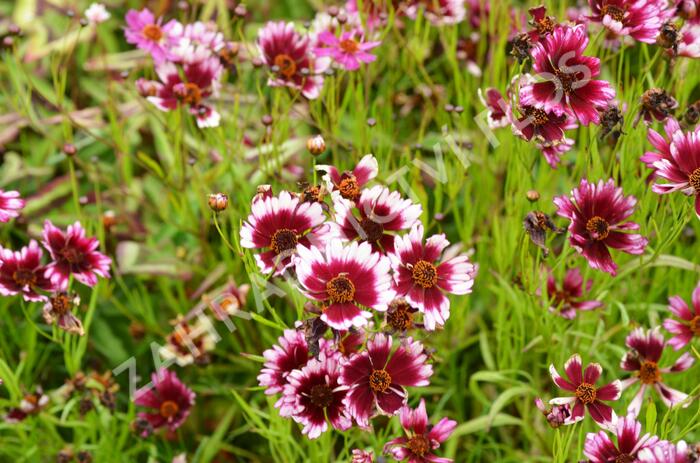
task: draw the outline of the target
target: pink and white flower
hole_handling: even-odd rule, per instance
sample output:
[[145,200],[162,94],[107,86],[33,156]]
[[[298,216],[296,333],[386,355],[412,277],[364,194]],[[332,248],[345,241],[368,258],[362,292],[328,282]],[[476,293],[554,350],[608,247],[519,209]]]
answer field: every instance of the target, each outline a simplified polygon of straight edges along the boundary
[[681,28],[679,32],[681,39],[678,45],[678,55],[691,58],[700,58],[700,23],[696,22],[686,22]]
[[85,10],[84,15],[85,17],[91,25],[95,26],[106,21],[110,18],[110,14],[102,3],[93,3]]
[[682,440],[675,444],[666,440],[660,441],[655,445],[645,448],[640,451],[638,455],[638,459],[639,463],[694,463],[698,460],[691,458],[691,451],[686,442]]
[[453,25],[462,22],[466,15],[465,0],[409,0],[405,8],[405,12],[408,17],[414,20],[420,15],[424,15],[432,24],[436,26]]
[[489,128],[494,129],[508,126],[511,123],[508,117],[510,109],[509,103],[505,100],[500,92],[494,88],[487,88],[483,93],[481,89],[478,90],[478,95],[481,102],[488,110],[487,121]]
[[[625,389],[638,382],[640,383],[640,389],[628,406],[628,412],[638,417],[646,390],[652,388],[658,392],[665,405],[670,407],[687,399],[688,395],[669,387],[663,383],[662,378],[664,374],[681,372],[686,370],[694,364],[694,359],[690,353],[683,354],[671,367],[661,368],[658,365],[665,345],[664,338],[658,327],[645,332],[644,328],[636,328],[626,339],[626,346],[631,349],[622,358],[620,366],[623,370],[633,372],[635,375],[623,381],[621,386]],[[689,406],[691,402],[687,402],[684,407]]]
[[127,42],[134,45],[150,54],[157,65],[169,59],[171,55],[170,50],[172,46],[176,45],[179,39],[178,31],[182,26],[175,20],[171,20],[164,25],[162,18],[155,18],[152,12],[148,9],[144,9],[140,11],[132,10],[128,11],[125,18],[126,24],[125,34]]
[[345,400],[348,411],[361,428],[369,427],[369,418],[377,411],[389,415],[397,413],[406,402],[407,396],[404,386],[425,386],[429,384],[428,380],[433,372],[432,366],[427,363],[427,356],[421,343],[409,337],[404,340],[392,351],[393,337],[378,333],[374,338],[368,341],[366,350],[351,357],[344,366],[339,383],[349,387]]
[[[284,388],[288,382],[288,377],[291,372],[301,368],[306,365],[310,357],[308,345],[303,332],[289,329],[284,331],[283,335],[278,338],[278,345],[275,345],[263,352],[263,356],[265,360],[264,366],[261,370],[257,378],[259,385],[265,387],[265,394],[271,395],[283,392]],[[278,404],[282,404],[281,400]]]
[[280,275],[289,267],[293,265],[292,256],[296,254],[298,244],[305,246],[324,246],[330,232],[330,226],[324,224],[326,219],[320,203],[301,202],[299,198],[292,196],[288,191],[283,191],[277,196],[270,196],[252,201],[251,213],[243,224],[240,233],[242,247],[252,249],[262,249],[266,251],[255,255],[256,262],[263,273],[270,273],[274,271],[275,275]]
[[327,165],[317,165],[316,169],[325,173],[322,179],[326,182],[328,190],[332,192],[337,191],[342,197],[351,201],[356,201],[360,196],[362,192],[362,188],[371,180],[377,176],[378,172],[378,164],[376,159],[372,154],[368,154],[363,157],[352,171],[339,172],[335,166]]
[[376,56],[368,52],[382,43],[378,41],[365,42],[363,37],[360,36],[356,30],[342,32],[339,38],[332,32],[327,30],[321,32],[317,37],[319,45],[315,50],[316,56],[323,57],[330,57],[340,66],[349,71],[354,71],[358,69],[362,63],[369,63],[376,60]]
[[597,433],[587,433],[584,447],[584,455],[593,463],[630,462],[638,461],[638,453],[643,449],[651,447],[657,444],[659,438],[648,433],[641,435],[641,425],[632,414],[625,417],[618,419],[615,432],[617,439],[617,445],[613,442],[608,433],[601,431]]
[[451,463],[452,459],[438,457],[432,452],[439,448],[441,444],[447,440],[456,428],[457,422],[444,417],[434,425],[429,425],[424,399],[421,400],[417,409],[412,409],[406,405],[400,410],[400,422],[407,436],[393,439],[384,446],[384,452],[390,454],[395,460],[402,461],[407,459],[411,463]]
[[346,330],[353,326],[358,327],[365,325],[372,314],[362,309],[369,308],[384,312],[394,297],[390,269],[389,258],[372,251],[372,246],[366,242],[360,243],[354,242],[344,247],[340,240],[332,239],[323,250],[316,247],[307,248],[303,245],[297,246],[296,271],[305,295],[310,298],[321,302],[323,306],[321,318],[327,325],[337,330]]
[[576,353],[565,363],[564,367],[567,378],[561,377],[552,363],[549,368],[552,379],[559,388],[575,394],[571,397],[561,397],[550,400],[550,404],[557,405],[569,404],[571,408],[571,416],[565,424],[571,424],[583,420],[587,409],[592,419],[602,427],[613,430],[617,420],[614,410],[602,401],[615,401],[620,398],[622,387],[620,380],[616,380],[601,387],[596,387],[596,383],[599,379],[603,370],[599,363],[589,363],[584,372],[581,357]]
[[665,20],[670,18],[673,12],[668,9],[668,2],[664,0],[588,0],[593,14],[587,18],[594,22],[602,23],[609,31],[617,36],[629,36],[640,42],[654,43]]
[[[387,253],[394,251],[394,232],[411,228],[423,212],[421,205],[412,203],[411,199],[402,199],[400,193],[379,185],[363,191],[356,204],[339,196],[334,197],[335,218],[337,233],[341,238],[349,240],[357,239],[371,243],[374,251]],[[355,213],[359,213],[359,218]]]
[[450,302],[445,293],[461,295],[471,293],[478,267],[471,263],[467,255],[460,255],[441,262],[441,255],[449,243],[444,234],[433,235],[423,243],[424,229],[422,223],[415,223],[409,234],[395,237],[393,253],[389,254],[393,268],[397,295],[405,297],[409,304],[422,312],[426,329],[432,331],[438,326],[442,326],[449,317]]
[[0,222],[7,222],[10,220],[19,216],[19,211],[24,208],[26,201],[20,197],[20,193],[16,191],[5,191],[0,189]]
[[679,350],[691,342],[694,337],[700,337],[700,283],[698,283],[692,294],[692,311],[688,306],[684,300],[679,296],[674,296],[669,299],[669,310],[681,320],[669,318],[663,321],[663,325],[665,329],[674,335],[668,342],[675,350]]
[[47,300],[46,296],[40,294],[36,290],[49,291],[55,290],[55,285],[45,276],[46,268],[41,262],[43,253],[36,240],[31,240],[28,246],[23,247],[20,251],[14,251],[0,247],[0,294],[7,296],[21,294],[25,301],[36,301]]

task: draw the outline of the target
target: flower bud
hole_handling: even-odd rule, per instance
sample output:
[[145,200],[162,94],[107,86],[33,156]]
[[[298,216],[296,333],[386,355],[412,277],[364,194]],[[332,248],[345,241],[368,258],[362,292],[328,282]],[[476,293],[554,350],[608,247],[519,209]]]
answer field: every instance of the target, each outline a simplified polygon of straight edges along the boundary
[[307,140],[307,148],[313,156],[318,156],[323,153],[326,149],[326,144],[324,139],[321,135],[317,135],[312,137]]
[[209,207],[215,212],[219,212],[223,211],[227,208],[228,204],[228,195],[221,193],[217,193],[215,194],[210,194],[208,201]]

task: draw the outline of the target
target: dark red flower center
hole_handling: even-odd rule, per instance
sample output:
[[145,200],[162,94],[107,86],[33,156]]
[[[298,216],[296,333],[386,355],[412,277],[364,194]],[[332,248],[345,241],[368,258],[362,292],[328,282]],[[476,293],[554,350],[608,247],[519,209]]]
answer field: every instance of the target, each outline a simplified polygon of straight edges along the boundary
[[202,92],[199,86],[194,83],[188,82],[183,85],[175,92],[177,96],[183,103],[191,105],[197,105],[201,102],[202,98]]
[[625,10],[617,6],[613,5],[605,5],[601,10],[602,16],[609,16],[616,21],[621,22],[624,18]]
[[615,463],[631,463],[637,460],[632,456],[628,454],[619,454],[615,459]]
[[170,400],[168,400],[163,402],[160,406],[160,415],[167,419],[174,417],[179,411],[179,407],[177,403]]
[[413,324],[413,314],[410,305],[406,302],[400,299],[399,301],[391,304],[389,312],[387,314],[387,322],[395,331],[405,331],[411,328]]
[[526,115],[531,123],[537,126],[541,126],[546,124],[549,120],[546,112],[542,109],[532,107],[528,107],[523,110]]
[[554,73],[555,75],[555,86],[557,90],[562,91],[567,94],[571,93],[573,89],[572,84],[577,80],[575,73],[566,72],[556,69]]
[[78,264],[83,263],[84,257],[83,253],[74,247],[64,247],[59,253],[68,263],[73,264]]
[[360,188],[354,176],[347,176],[341,180],[337,187],[340,192],[341,196],[345,198],[353,201],[359,197],[360,193]]
[[422,435],[416,435],[411,438],[406,445],[409,450],[416,456],[423,457],[430,449],[430,442],[425,436],[421,434]]
[[341,275],[335,277],[326,283],[326,289],[331,300],[336,303],[348,303],[354,300],[355,292],[355,285],[347,277],[341,274]]
[[286,251],[295,250],[298,240],[296,233],[292,230],[288,229],[280,229],[274,232],[271,238],[271,242],[270,247],[276,254],[280,254]]
[[575,393],[576,397],[584,404],[590,404],[596,401],[597,395],[597,391],[594,385],[587,383],[583,382],[576,388]]
[[689,176],[689,183],[693,188],[694,189],[696,194],[700,193],[700,168],[696,168]]
[[586,229],[590,235],[593,240],[599,241],[603,240],[607,238],[609,234],[609,225],[606,220],[599,216],[595,216],[588,220],[586,225]]
[[142,35],[147,39],[155,42],[159,41],[163,37],[163,33],[161,29],[158,25],[154,24],[147,24],[142,30]]
[[329,386],[325,384],[319,384],[315,385],[311,388],[309,396],[312,403],[318,407],[323,408],[327,407],[332,403],[333,399],[333,392]]
[[424,260],[419,260],[413,265],[412,272],[412,278],[415,284],[427,289],[436,286],[438,279],[437,268],[431,263]]
[[51,307],[53,312],[58,316],[63,315],[67,313],[72,309],[73,305],[73,301],[66,293],[62,293],[54,296],[50,298]]
[[373,370],[370,376],[369,381],[370,388],[375,392],[383,393],[387,391],[391,384],[392,379],[389,373],[383,369],[378,370]]
[[661,377],[661,374],[656,362],[648,361],[644,361],[638,373],[641,382],[645,384],[654,384],[660,381]]
[[382,225],[373,221],[368,218],[364,218],[360,223],[360,225],[365,235],[365,240],[369,242],[377,242],[382,238],[384,230]]
[[12,275],[14,281],[16,282],[18,286],[33,285],[36,283],[36,277],[34,271],[27,269],[18,268]]
[[351,39],[345,39],[340,41],[340,48],[345,52],[351,54],[357,53],[359,50],[359,45],[355,40]]
[[288,79],[289,79],[295,75],[297,70],[297,66],[296,62],[293,58],[286,54],[278,54],[274,59],[274,65],[279,69],[279,73]]
[[689,325],[691,330],[696,336],[700,336],[700,315],[698,315],[691,320]]

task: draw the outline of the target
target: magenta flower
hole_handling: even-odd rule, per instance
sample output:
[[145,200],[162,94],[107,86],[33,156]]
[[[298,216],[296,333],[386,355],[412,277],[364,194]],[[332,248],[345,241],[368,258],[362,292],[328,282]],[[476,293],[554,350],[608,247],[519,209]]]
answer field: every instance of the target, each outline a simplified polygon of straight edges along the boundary
[[347,171],[340,173],[336,167],[329,165],[317,165],[316,169],[325,173],[323,179],[326,183],[329,191],[338,191],[343,198],[353,201],[359,199],[363,187],[378,174],[378,164],[376,159],[372,154],[368,154],[363,157],[352,171]]
[[621,188],[617,188],[612,178],[604,183],[601,179],[597,184],[589,183],[586,179],[582,179],[578,188],[572,190],[571,197],[562,196],[554,198],[554,203],[558,207],[557,214],[570,220],[569,231],[569,241],[574,248],[587,259],[591,267],[616,275],[617,266],[610,255],[608,247],[618,249],[630,254],[638,255],[643,253],[649,240],[638,234],[623,233],[626,231],[639,229],[639,224],[632,222],[622,222],[633,213],[636,202],[635,196],[624,196]]
[[126,23],[125,36],[128,43],[133,44],[150,54],[157,65],[170,58],[170,47],[176,45],[179,39],[176,31],[182,27],[176,20],[172,20],[163,25],[162,18],[156,19],[153,14],[149,9],[144,9],[140,11],[132,10],[128,11],[125,18]]
[[330,57],[337,63],[348,71],[353,71],[359,69],[361,63],[369,63],[376,60],[376,56],[369,53],[368,52],[382,43],[378,41],[370,42],[364,42],[362,38],[356,39],[356,31],[344,31],[339,38],[331,31],[326,30],[318,34],[318,40],[323,46],[315,49],[316,56],[323,57]]
[[10,220],[19,216],[19,211],[24,208],[26,202],[20,196],[19,192],[15,191],[5,191],[0,189],[0,222],[7,222]]
[[392,353],[392,337],[378,333],[373,339],[368,341],[366,350],[351,357],[344,366],[339,383],[350,387],[344,402],[350,414],[357,422],[359,426],[367,428],[369,419],[376,411],[393,416],[407,401],[405,386],[425,386],[429,384],[428,380],[433,372],[432,366],[427,363],[427,356],[421,343],[410,338],[404,339]]
[[306,365],[309,359],[309,349],[303,332],[289,329],[284,331],[283,335],[278,338],[278,345],[275,345],[263,352],[263,356],[265,360],[264,366],[257,378],[259,385],[265,387],[265,394],[270,395],[283,392],[284,388],[287,383],[287,377],[294,370],[299,369]]
[[548,368],[554,382],[559,388],[573,393],[574,397],[561,397],[550,400],[550,404],[559,405],[568,404],[572,405],[571,416],[566,424],[571,424],[583,420],[586,408],[593,420],[604,428],[612,429],[617,419],[613,409],[602,401],[615,401],[619,399],[622,389],[621,382],[616,380],[599,388],[595,386],[603,371],[601,365],[594,363],[589,364],[584,372],[581,357],[575,353],[564,365],[567,380],[560,376],[553,364]]
[[657,178],[667,179],[669,183],[657,183],[652,186],[652,191],[659,194],[666,194],[676,191],[681,191],[687,195],[695,195],[695,212],[700,218],[700,126],[690,131],[684,132],[676,120],[670,119],[664,124],[668,140],[664,139],[661,135],[650,129],[648,135],[648,140],[659,152],[646,152],[641,159],[649,167],[654,169],[653,176]]
[[617,438],[617,445],[613,442],[608,433],[601,431],[597,433],[587,433],[584,447],[584,455],[588,458],[591,463],[604,463],[633,462],[637,461],[638,453],[643,449],[656,445],[658,441],[658,437],[647,434],[641,435],[641,425],[634,416],[630,415],[625,417],[618,419],[615,431]]
[[407,16],[415,21],[419,15],[423,15],[435,26],[453,25],[462,22],[466,15],[465,0],[409,0],[406,5],[405,10]]
[[36,392],[25,394],[20,402],[19,406],[9,409],[8,413],[3,417],[6,423],[11,424],[16,424],[24,420],[30,416],[37,415],[48,406],[50,399],[44,392],[42,386],[36,386],[35,391]]
[[443,418],[433,426],[429,425],[424,399],[421,399],[419,406],[414,410],[405,405],[400,412],[400,418],[401,424],[407,437],[398,437],[388,442],[384,447],[384,452],[390,454],[395,460],[402,461],[407,459],[411,463],[451,463],[452,459],[438,457],[432,452],[451,436],[458,423],[447,418]]
[[99,248],[99,241],[95,238],[86,236],[85,231],[79,221],[69,226],[65,232],[54,226],[50,220],[46,220],[44,226],[42,237],[42,243],[49,252],[53,260],[47,267],[45,276],[57,287],[65,290],[68,286],[69,279],[71,275],[79,282],[91,287],[97,285],[97,277],[110,278],[110,271],[111,259],[95,249]]
[[369,451],[358,449],[352,449],[352,459],[350,463],[374,463],[374,455],[373,451]]
[[297,247],[296,269],[299,280],[306,296],[323,304],[321,319],[330,327],[337,330],[346,330],[353,326],[358,327],[365,325],[371,314],[360,307],[371,308],[382,312],[387,310],[388,305],[394,297],[390,272],[390,263],[387,257],[372,251],[372,246],[366,242],[360,243],[354,242],[344,247],[341,241],[334,239],[328,243],[323,251],[315,247],[308,248],[302,245]]
[[[550,302],[549,312],[555,313],[567,319],[574,319],[579,311],[585,311],[597,309],[603,306],[602,301],[590,300],[582,300],[584,289],[584,281],[580,271],[577,267],[567,271],[562,284],[561,288],[559,288],[552,274],[550,273],[547,280],[547,291]],[[585,285],[585,292],[590,291],[593,281],[589,279]]]
[[545,5],[539,5],[541,6],[530,8],[527,12],[533,17],[529,22],[533,29],[528,32],[528,35],[533,43],[540,42],[545,37],[553,33],[556,27],[561,27],[556,22],[555,18],[547,15],[547,11]]
[[423,243],[424,228],[421,223],[416,223],[408,235],[395,237],[394,252],[390,254],[396,287],[397,296],[405,298],[409,304],[422,312],[426,329],[432,331],[438,326],[442,326],[449,317],[450,302],[445,293],[462,295],[471,293],[478,267],[471,263],[466,255],[460,255],[440,262],[443,251],[449,244],[444,234],[433,235]]
[[27,301],[36,301],[47,300],[46,296],[39,294],[36,290],[51,291],[55,289],[54,284],[45,276],[46,268],[41,262],[43,253],[36,240],[31,240],[28,246],[23,247],[20,251],[14,251],[0,247],[0,294],[7,296],[19,294]]
[[[152,387],[144,392],[138,391],[134,401],[136,405],[153,409],[153,412],[139,412],[138,417],[147,421],[154,430],[166,426],[171,432],[180,427],[189,415],[195,400],[196,394],[180,381],[174,372],[163,368],[152,374]],[[148,435],[141,434],[145,437]]]
[[680,30],[681,39],[678,45],[678,55],[691,58],[700,58],[700,23],[694,22],[686,22]]
[[665,440],[659,441],[656,445],[645,448],[640,451],[638,455],[638,459],[639,463],[695,463],[697,460],[691,456],[691,450],[685,441],[680,441],[676,444]]
[[675,350],[679,350],[690,342],[695,337],[700,337],[700,284],[699,282],[692,294],[692,311],[688,306],[684,300],[679,296],[674,296],[669,299],[669,310],[681,320],[677,320],[670,318],[664,320],[663,325],[666,330],[675,335],[668,342]]
[[313,55],[310,37],[301,35],[295,31],[293,23],[275,22],[268,22],[265,27],[260,29],[258,35],[258,47],[264,63],[269,67],[273,74],[268,81],[268,85],[272,87],[284,86],[301,91],[304,96],[309,99],[318,98],[324,81],[322,74],[327,68],[329,63],[329,59],[318,59]]
[[412,203],[411,199],[402,199],[400,193],[381,186],[376,186],[362,192],[356,205],[338,195],[334,200],[335,217],[337,233],[343,239],[352,240],[357,238],[361,241],[369,242],[375,252],[389,253],[394,250],[394,232],[411,228],[423,212],[421,205]]
[[588,0],[593,15],[587,17],[593,22],[602,23],[614,36],[629,36],[640,42],[654,43],[665,20],[671,16],[671,12],[667,9],[667,2],[659,0]]
[[487,88],[483,93],[481,89],[478,89],[478,95],[481,102],[488,110],[487,121],[489,128],[494,129],[508,126],[510,123],[508,116],[510,110],[510,106],[499,91],[494,88]]
[[[675,373],[685,371],[693,365],[694,359],[690,353],[685,353],[670,367],[662,368],[658,366],[664,347],[664,338],[658,327],[646,332],[641,328],[636,329],[626,337],[626,344],[631,350],[624,355],[621,361],[620,366],[623,370],[633,372],[635,375],[621,382],[623,390],[638,382],[642,383],[640,389],[628,406],[628,412],[635,416],[639,415],[646,390],[651,387],[657,391],[665,405],[669,407],[685,400],[689,395],[666,386],[662,381],[662,375],[668,373]],[[687,407],[690,403],[683,406]]]
[[543,80],[523,87],[520,96],[520,105],[533,106],[548,112],[552,111],[559,115],[565,113],[576,118],[584,125],[588,125],[592,122],[596,124],[600,123],[600,116],[596,108],[605,107],[615,96],[615,92],[608,82],[594,79],[600,72],[600,59],[583,55],[588,43],[588,37],[584,26],[578,26],[557,28],[540,42],[536,43],[532,50],[533,68]]
[[352,425],[352,421],[343,402],[347,392],[347,387],[339,384],[339,377],[341,370],[337,356],[329,356],[321,355],[320,360],[312,359],[302,368],[292,371],[287,378],[288,382],[284,387],[283,400],[283,405],[280,412],[283,416],[290,416],[297,422],[305,426],[301,432],[313,440],[329,429],[328,422],[336,429],[343,431],[349,429]]
[[198,127],[202,128],[219,126],[220,120],[220,115],[207,100],[217,91],[219,84],[218,80],[222,71],[222,67],[219,60],[214,57],[206,57],[178,66],[171,62],[165,62],[156,66],[156,71],[162,83],[152,82],[156,90],[155,94],[146,98],[161,111],[167,112],[177,109],[179,105],[184,105],[192,115],[196,117]]
[[296,253],[297,245],[301,244],[305,246],[323,246],[329,236],[330,227],[324,224],[325,218],[322,207],[319,203],[302,203],[298,197],[293,197],[288,191],[283,191],[276,197],[272,196],[254,200],[251,207],[251,213],[243,224],[240,233],[242,247],[253,249],[268,249],[260,254],[255,255],[256,262],[263,273],[270,273],[274,271],[275,275],[280,275],[293,264],[292,257]]
[[534,401],[536,406],[545,417],[552,428],[557,428],[563,425],[568,424],[571,416],[571,408],[569,404],[565,403],[561,405],[554,405],[550,407],[546,406],[541,398],[537,397]]

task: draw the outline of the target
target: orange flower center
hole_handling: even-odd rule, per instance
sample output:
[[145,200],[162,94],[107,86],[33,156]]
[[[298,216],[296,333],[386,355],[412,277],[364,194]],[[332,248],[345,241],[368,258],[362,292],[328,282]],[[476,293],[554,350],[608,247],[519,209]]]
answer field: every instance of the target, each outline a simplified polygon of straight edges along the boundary
[[146,38],[152,41],[157,42],[163,37],[163,33],[161,29],[158,25],[154,24],[149,24],[144,27],[142,31],[142,35]]
[[700,193],[700,168],[696,168],[689,176],[689,183],[693,188],[694,189],[696,194]]
[[654,384],[660,381],[661,377],[661,374],[658,367],[656,363],[651,361],[644,361],[638,373],[641,382],[645,384]]
[[595,387],[591,384],[583,382],[576,388],[575,393],[576,397],[584,404],[590,404],[596,401],[597,395],[597,391]]
[[71,264],[77,264],[83,262],[83,254],[78,250],[72,247],[68,247],[61,250],[60,255]]
[[341,194],[345,199],[354,200],[360,195],[360,188],[354,176],[343,178],[337,187]]
[[609,16],[616,21],[621,22],[624,18],[625,10],[614,5],[605,5],[601,11],[603,16]]
[[67,294],[58,294],[58,295],[51,297],[50,301],[52,309],[55,314],[60,316],[65,314],[71,310],[73,306],[73,301],[69,298]]
[[279,68],[279,73],[283,75],[285,78],[289,79],[295,75],[297,70],[297,65],[295,61],[288,55],[284,54],[280,54],[275,57],[274,61],[274,65]]
[[333,398],[333,393],[331,389],[328,385],[322,384],[312,386],[309,396],[312,403],[317,406],[321,408],[325,408],[329,406],[332,402]]
[[409,440],[407,444],[407,448],[416,456],[423,457],[430,449],[430,443],[428,439],[423,435],[415,435]]
[[197,105],[201,102],[202,98],[202,92],[199,86],[194,83],[189,82],[185,83],[177,94],[181,101],[186,104],[193,105]]
[[298,240],[296,233],[292,230],[288,229],[280,229],[275,231],[272,237],[270,246],[276,254],[280,254],[286,251],[295,250]]
[[589,220],[586,225],[587,230],[591,236],[591,238],[597,241],[601,241],[607,238],[609,234],[609,225],[607,221],[601,217],[595,216]]
[[12,276],[14,281],[16,282],[18,286],[33,285],[36,283],[36,277],[33,271],[26,269],[22,269],[20,268],[15,271]]
[[383,369],[378,370],[373,370],[370,376],[369,381],[370,388],[375,392],[383,393],[387,391],[391,384],[392,379],[389,373]]
[[536,29],[539,34],[543,34],[553,33],[555,24],[551,17],[547,16],[541,19],[536,22]]
[[335,277],[326,283],[326,288],[331,300],[336,303],[347,303],[353,301],[355,294],[355,288],[353,283],[345,276],[341,274],[341,275]]
[[628,454],[619,454],[615,459],[615,463],[632,463],[637,460],[636,459],[630,455]]
[[697,336],[700,336],[700,315],[699,315],[695,317],[690,321],[690,328],[693,333]]
[[427,289],[436,286],[438,279],[437,268],[431,263],[424,260],[420,260],[412,267],[412,278],[415,284]]
[[345,52],[351,54],[357,53],[359,50],[359,45],[355,40],[351,39],[345,39],[341,41],[340,42],[340,48]]
[[413,314],[410,309],[411,309],[410,305],[401,299],[399,302],[391,303],[390,310],[387,315],[387,322],[391,327],[397,331],[405,331],[412,327],[413,323]]
[[556,77],[554,83],[558,91],[562,91],[567,94],[571,93],[573,89],[572,85],[576,79],[575,77],[575,73],[564,72],[558,69],[556,69],[554,73]]
[[547,114],[544,110],[536,108],[528,108],[524,111],[526,115],[534,125],[539,126],[545,125],[549,120]]
[[171,400],[167,400],[162,403],[160,407],[160,415],[167,419],[174,417],[179,411],[179,407],[177,403]]

